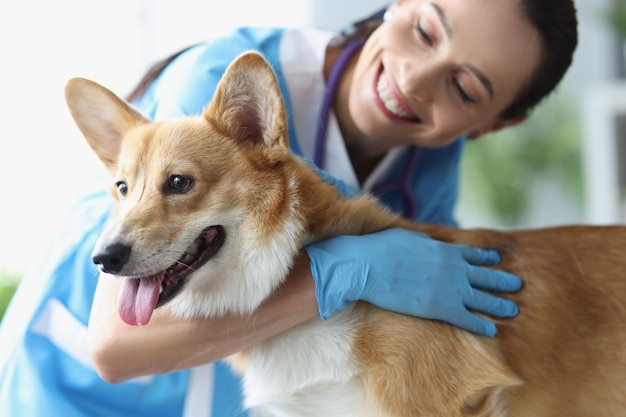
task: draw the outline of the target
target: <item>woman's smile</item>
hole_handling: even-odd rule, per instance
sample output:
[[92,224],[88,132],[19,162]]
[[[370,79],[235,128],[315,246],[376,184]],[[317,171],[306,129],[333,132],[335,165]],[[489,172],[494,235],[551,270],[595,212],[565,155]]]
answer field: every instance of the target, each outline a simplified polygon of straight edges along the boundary
[[394,81],[382,65],[374,81],[374,98],[377,105],[380,109],[388,118],[401,123],[421,123],[420,119],[415,113],[399,91]]
[[[483,0],[404,0],[393,3],[389,9],[388,17],[369,38],[361,50],[352,70],[344,74],[346,87],[341,89],[337,99],[335,109],[345,141],[364,155],[379,156],[395,146],[407,144],[432,148],[445,146],[464,134],[479,135],[503,126],[498,116],[516,97],[521,87],[539,65],[539,41],[537,31],[519,14],[516,1],[487,0],[488,8]],[[485,48],[494,38],[499,40],[490,47]]]

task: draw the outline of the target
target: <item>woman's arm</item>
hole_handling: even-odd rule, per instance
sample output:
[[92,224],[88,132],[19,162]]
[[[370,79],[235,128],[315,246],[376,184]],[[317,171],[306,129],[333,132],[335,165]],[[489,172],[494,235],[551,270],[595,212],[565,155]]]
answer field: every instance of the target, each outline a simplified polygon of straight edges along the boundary
[[248,316],[226,316],[218,318],[184,320],[171,317],[164,308],[155,310],[149,325],[141,327],[129,326],[122,322],[117,313],[117,296],[121,283],[120,279],[100,278],[96,291],[88,327],[89,349],[97,370],[103,379],[112,383],[118,383],[138,376],[171,372],[196,366],[219,360],[280,333],[319,315],[315,293],[315,283],[312,277],[307,255],[303,250],[297,258],[287,282],[256,311]]

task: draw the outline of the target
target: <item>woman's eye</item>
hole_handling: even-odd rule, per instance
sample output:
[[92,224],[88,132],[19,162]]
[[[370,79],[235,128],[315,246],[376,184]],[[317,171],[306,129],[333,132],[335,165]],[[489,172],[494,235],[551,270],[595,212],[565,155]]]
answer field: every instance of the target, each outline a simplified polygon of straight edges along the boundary
[[433,43],[432,39],[423,27],[422,24],[421,20],[416,24],[416,29],[419,35],[426,44],[430,45],[434,44]]
[[476,100],[471,97],[464,89],[462,84],[459,80],[455,78],[454,81],[453,81],[458,94],[463,102],[463,103],[467,104],[471,104],[476,103]]

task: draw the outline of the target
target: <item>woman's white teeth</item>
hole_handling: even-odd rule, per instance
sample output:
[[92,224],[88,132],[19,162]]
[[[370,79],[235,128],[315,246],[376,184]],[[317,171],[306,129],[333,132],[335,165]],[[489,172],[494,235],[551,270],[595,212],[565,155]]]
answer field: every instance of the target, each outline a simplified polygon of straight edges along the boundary
[[378,80],[377,87],[377,91],[380,98],[387,110],[388,110],[396,116],[408,119],[412,119],[415,117],[403,109],[388,89],[382,72]]

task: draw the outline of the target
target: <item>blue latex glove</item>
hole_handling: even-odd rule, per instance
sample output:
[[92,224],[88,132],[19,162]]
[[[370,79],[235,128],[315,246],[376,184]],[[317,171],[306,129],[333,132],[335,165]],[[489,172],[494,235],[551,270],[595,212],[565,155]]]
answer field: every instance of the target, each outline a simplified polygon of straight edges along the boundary
[[478,334],[493,337],[496,333],[496,327],[494,323],[475,314],[470,310],[498,317],[514,317],[519,311],[514,302],[484,292],[479,289],[513,293],[521,288],[522,282],[517,276],[504,272],[481,267],[500,263],[500,255],[494,250],[445,243],[434,240],[423,234],[398,228],[362,236],[340,236],[310,245],[305,248],[311,260],[311,270],[316,283],[316,294],[321,317],[325,319],[338,309],[344,308],[350,301],[363,300],[385,309],[422,318],[441,320]]

